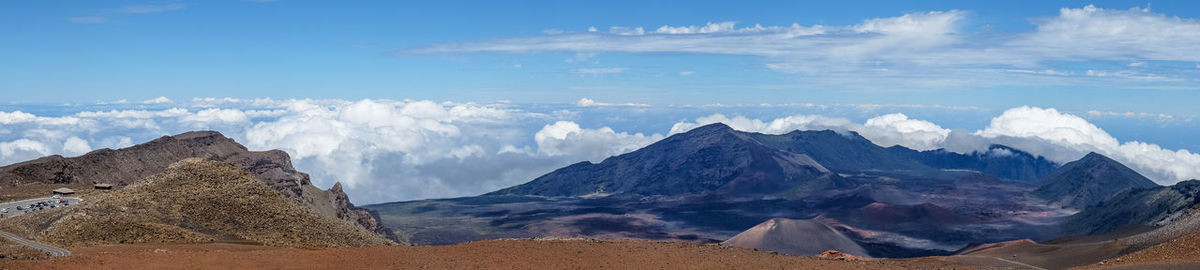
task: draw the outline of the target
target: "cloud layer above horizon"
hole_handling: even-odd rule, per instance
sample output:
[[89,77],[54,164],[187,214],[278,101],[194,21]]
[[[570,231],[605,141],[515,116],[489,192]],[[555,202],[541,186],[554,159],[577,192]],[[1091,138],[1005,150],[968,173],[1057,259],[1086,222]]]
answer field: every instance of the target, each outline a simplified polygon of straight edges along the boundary
[[1088,5],[1080,8],[1061,8],[1056,17],[1030,18],[1035,27],[1032,31],[1013,33],[995,32],[985,26],[978,29],[969,28],[972,12],[960,10],[913,12],[894,17],[870,18],[853,25],[765,25],[741,26],[732,21],[680,26],[664,25],[657,27],[628,26],[594,27],[576,32],[550,31],[544,35],[471,42],[437,44],[402,51],[409,54],[498,53],[522,54],[547,52],[578,53],[594,56],[598,53],[630,53],[639,54],[674,53],[750,56],[762,58],[767,69],[808,78],[810,83],[871,88],[940,88],[1027,85],[1047,86],[1066,85],[1109,85],[1116,83],[1139,88],[1172,89],[1196,89],[1199,55],[1190,52],[1200,51],[1200,21],[1155,13],[1148,8],[1108,9]]
[[1084,118],[1050,108],[1022,107],[1008,109],[977,130],[953,130],[900,113],[879,113],[860,123],[842,117],[802,114],[770,119],[757,119],[720,113],[658,124],[662,133],[646,134],[617,130],[604,124],[583,126],[578,122],[581,110],[613,110],[605,117],[646,109],[649,105],[612,104],[589,100],[554,108],[523,107],[504,103],[484,104],[424,101],[362,100],[256,100],[198,98],[188,102],[161,101],[157,103],[131,104],[122,109],[73,111],[55,116],[37,115],[20,111],[0,111],[0,163],[7,164],[53,154],[75,156],[100,148],[123,148],[161,136],[203,129],[219,131],[255,150],[281,149],[289,153],[298,169],[310,173],[318,186],[327,187],[340,180],[356,204],[475,195],[528,181],[551,170],[581,161],[599,162],[610,156],[630,152],[671,135],[710,123],[725,123],[738,130],[776,134],[799,130],[821,130],[854,131],[882,146],[900,145],[919,150],[945,149],[963,153],[985,150],[989,144],[1005,144],[1064,164],[1096,151],[1122,162],[1161,184],[1172,184],[1180,180],[1200,178],[1200,155],[1184,150],[1170,150],[1151,143],[1135,141],[1122,142]]

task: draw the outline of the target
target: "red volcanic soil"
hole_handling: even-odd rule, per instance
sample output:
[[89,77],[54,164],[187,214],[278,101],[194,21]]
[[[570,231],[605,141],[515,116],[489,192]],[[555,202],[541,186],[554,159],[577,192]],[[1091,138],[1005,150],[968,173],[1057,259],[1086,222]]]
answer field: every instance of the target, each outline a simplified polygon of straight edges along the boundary
[[571,240],[521,239],[484,241],[445,246],[384,246],[357,248],[310,250],[227,244],[163,245],[138,245],[106,246],[76,249],[71,257],[34,261],[0,261],[0,268],[7,269],[566,269],[590,268],[619,269],[915,269],[969,269],[974,267],[956,264],[933,258],[901,260],[856,261],[784,255],[716,245],[636,240]]

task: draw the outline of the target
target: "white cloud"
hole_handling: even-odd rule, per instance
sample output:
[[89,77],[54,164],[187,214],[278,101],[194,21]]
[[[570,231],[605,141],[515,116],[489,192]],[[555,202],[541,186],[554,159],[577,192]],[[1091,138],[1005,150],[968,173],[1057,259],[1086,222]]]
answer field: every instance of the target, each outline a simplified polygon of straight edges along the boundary
[[[126,147],[162,136],[200,129],[218,130],[255,150],[282,149],[292,155],[296,168],[311,174],[316,185],[327,188],[335,181],[342,181],[357,203],[474,195],[524,182],[557,168],[582,160],[599,161],[609,156],[629,152],[661,139],[664,135],[625,132],[601,125],[582,126],[577,112],[563,111],[540,113],[516,109],[508,105],[421,101],[363,100],[271,100],[272,110],[257,109],[247,98],[221,107],[192,110],[183,108],[82,111],[51,117],[16,111],[0,113],[0,163],[13,163],[51,154],[78,155],[94,149]],[[814,115],[798,115],[765,120],[715,114],[673,124],[665,135],[680,133],[705,124],[723,122],[738,130],[778,134],[798,130],[854,131],[883,146],[895,144],[918,149],[946,148],[961,152],[983,150],[991,143],[1005,144],[1061,162],[1072,161],[1093,150],[1127,164],[1163,184],[1200,176],[1200,156],[1184,150],[1170,150],[1142,142],[1122,142],[1082,118],[1050,109],[1023,107],[1006,111],[978,131],[952,130],[902,114],[880,114],[859,124],[843,118]],[[582,98],[579,105],[594,106],[604,103]],[[815,104],[786,105],[817,108]],[[867,106],[880,111],[889,106]],[[124,107],[140,108],[144,105],[130,104]]]
[[66,139],[63,146],[63,153],[69,156],[76,156],[84,154],[92,150],[91,146],[84,140],[78,137],[73,136]]
[[248,122],[249,118],[244,111],[237,109],[206,109],[183,117],[182,121],[187,122],[196,122],[208,124],[215,123],[241,123]]
[[614,26],[610,28],[609,33],[619,35],[625,36],[636,35],[645,35],[645,30],[641,27],[628,28],[626,27]]
[[842,118],[835,118],[813,115],[799,115],[782,118],[778,118],[768,122],[757,119],[752,119],[742,116],[728,117],[722,114],[714,114],[709,116],[697,118],[694,122],[682,122],[674,124],[670,130],[670,134],[682,133],[701,126],[716,123],[723,123],[737,130],[765,133],[768,134],[781,134],[797,130],[822,130],[829,129],[837,131],[848,131],[853,125],[849,120]]
[[48,155],[53,152],[42,143],[28,139],[20,139],[8,142],[0,142],[0,162],[9,163],[37,158],[43,156]]
[[875,88],[881,85],[919,89],[1006,85],[1075,85],[1090,84],[1112,86],[1116,83],[1139,88],[1198,88],[1184,70],[1158,70],[1158,74],[1127,71],[1077,70],[1080,62],[1101,64],[1130,63],[1129,67],[1143,70],[1147,61],[1178,61],[1189,63],[1200,61],[1200,56],[1189,52],[1200,51],[1200,20],[1172,17],[1138,8],[1126,10],[1104,9],[1089,5],[1081,8],[1062,8],[1057,16],[1030,20],[1037,26],[1034,30],[1018,33],[999,33],[977,29],[966,29],[969,12],[959,10],[914,12],[894,17],[868,18],[858,24],[833,26],[761,25],[738,28],[734,22],[710,22],[704,25],[676,26],[664,25],[648,32],[639,26],[614,26],[606,33],[591,31],[582,33],[510,38],[474,43],[440,44],[408,51],[414,53],[500,52],[505,53],[560,52],[685,53],[760,56],[767,69],[804,76],[815,84]]
[[680,71],[679,74],[681,76],[690,76],[696,73],[693,71]]
[[1098,118],[1103,117],[1135,118],[1143,118],[1156,119],[1162,121],[1173,120],[1177,119],[1174,115],[1168,114],[1159,113],[1137,112],[1119,112],[1105,111],[1091,110],[1086,113],[1088,117]]
[[628,68],[616,67],[607,67],[603,68],[582,68],[577,70],[576,73],[583,74],[590,74],[594,75],[603,74],[615,74],[625,72]]
[[1098,152],[1126,164],[1162,184],[1170,184],[1182,180],[1200,178],[1200,155],[1184,150],[1175,151],[1163,149],[1158,145],[1135,141],[1129,141],[1122,143],[1103,130],[1080,117],[1055,110],[1032,107],[1018,107],[1006,111],[1000,116],[994,118],[988,127],[975,133],[986,138],[995,138],[1001,136],[1038,139],[1048,143],[1077,151],[1076,158],[1087,152]]
[[34,114],[25,113],[21,111],[6,112],[0,111],[0,124],[4,124],[7,125],[11,124],[29,122],[34,120],[37,118]]
[[1152,12],[1147,8],[1143,9],[1136,8],[1125,10],[1104,9],[1089,5],[1082,8],[1062,8],[1058,16],[1038,23],[1036,31],[1012,42],[1019,50],[1029,52],[1046,59],[1072,60],[1093,59],[1118,60],[1149,60],[1200,61],[1200,56],[1189,52],[1200,51],[1200,22],[1193,19],[1185,19]]
[[776,33],[789,33],[799,35],[810,35],[823,33],[824,28],[820,26],[808,27],[804,27],[794,23],[790,26],[764,26],[757,24],[751,27],[737,28],[735,22],[728,21],[716,23],[710,22],[702,26],[690,25],[692,26],[676,26],[664,25],[656,29],[653,33],[660,34],[670,34],[674,35],[691,34],[725,34],[748,33],[773,32]]
[[648,107],[648,104],[630,103],[610,103],[598,102],[588,98],[581,98],[576,104],[576,106],[583,107],[604,107],[613,106],[636,107]]
[[641,133],[631,134],[622,132],[618,133],[608,127],[602,127],[598,129],[582,129],[578,124],[568,121],[559,121],[553,124],[547,125],[537,132],[534,137],[539,153],[549,156],[560,156],[569,155],[579,157],[594,162],[598,162],[608,157],[636,150],[664,138],[664,136],[656,134],[647,136]]
[[902,145],[919,150],[931,150],[941,148],[945,140],[950,134],[951,130],[943,128],[931,122],[922,120],[910,119],[905,115],[900,113],[893,113],[868,119],[863,127],[859,132],[877,144],[884,146]]
[[170,103],[173,101],[163,96],[160,96],[160,97],[148,100],[143,101],[142,103],[145,104],[161,104]]

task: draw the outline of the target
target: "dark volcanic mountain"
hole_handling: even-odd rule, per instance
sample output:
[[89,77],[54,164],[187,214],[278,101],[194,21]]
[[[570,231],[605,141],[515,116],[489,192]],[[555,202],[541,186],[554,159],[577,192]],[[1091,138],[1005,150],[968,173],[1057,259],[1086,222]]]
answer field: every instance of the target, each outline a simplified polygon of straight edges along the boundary
[[995,146],[985,153],[959,154],[943,151],[916,151],[901,147],[883,148],[853,132],[799,131],[776,135],[736,131],[723,124],[712,124],[677,134],[633,152],[608,158],[599,163],[583,162],[564,167],[520,185],[473,197],[389,203],[365,206],[378,212],[385,226],[395,229],[414,244],[449,244],[498,238],[555,236],[560,237],[636,238],[720,243],[764,221],[779,218],[801,220],[816,219],[843,234],[874,257],[903,257],[949,254],[970,243],[1053,238],[1066,212],[1027,195],[1037,187],[1033,180],[1047,173],[1056,164],[1011,148]]
[[1200,203],[1200,180],[1181,181],[1173,186],[1168,186],[1134,190],[1120,194],[1113,198],[1087,208],[1068,219],[1063,226],[1064,231],[1073,235],[1087,235],[1107,233],[1131,226],[1144,225],[1160,225],[1169,223],[1184,212]]
[[256,178],[294,201],[310,208],[321,214],[358,224],[369,230],[386,235],[390,234],[368,210],[353,206],[341,188],[340,183],[328,190],[322,190],[312,185],[308,175],[295,170],[287,153],[279,150],[259,152],[250,151],[239,143],[214,131],[195,131],[172,136],[165,136],[146,143],[116,150],[108,149],[96,150],[78,157],[68,158],[57,155],[0,167],[0,188],[33,183],[43,183],[89,185],[96,183],[108,183],[120,188],[145,178],[162,172],[175,162],[194,157],[231,163],[252,173]]
[[677,134],[634,152],[609,158],[598,164],[582,162],[557,170],[525,184],[489,193],[496,195],[581,196],[590,194],[653,195],[718,194],[732,196],[748,196],[776,193],[815,179],[824,179],[841,182],[838,177],[808,156],[769,147],[759,142],[753,134],[736,131],[723,124],[712,124],[681,134]]
[[1040,187],[1033,192],[1034,195],[1065,207],[1079,209],[1110,199],[1120,193],[1131,190],[1158,187],[1155,183],[1133,170],[1118,162],[1102,155],[1093,152],[1078,160],[1065,164],[1045,179]]
[[746,135],[765,145],[778,149],[807,155],[830,170],[844,173],[869,171],[873,172],[884,171],[891,171],[912,173],[931,170],[931,168],[906,157],[896,155],[854,132],[840,133],[829,130],[817,131],[802,131],[798,130],[782,135],[773,135],[757,133],[746,133]]
[[927,166],[943,169],[963,169],[976,171],[1001,178],[1025,181],[1037,181],[1048,175],[1058,168],[1058,165],[1040,156],[1036,156],[1016,149],[1001,145],[991,145],[987,151],[963,154],[942,150],[918,151],[899,146],[895,146],[887,148],[894,154],[915,160]]

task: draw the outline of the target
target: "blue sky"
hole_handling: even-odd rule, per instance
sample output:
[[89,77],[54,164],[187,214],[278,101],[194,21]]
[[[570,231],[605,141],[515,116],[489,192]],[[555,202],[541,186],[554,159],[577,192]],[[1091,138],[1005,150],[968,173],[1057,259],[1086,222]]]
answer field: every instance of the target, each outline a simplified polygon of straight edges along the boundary
[[[1151,2],[1123,1],[880,1],[876,2],[804,1],[711,2],[705,1],[276,1],[4,1],[0,10],[0,164],[51,154],[80,154],[97,148],[126,146],[159,136],[197,129],[217,129],[255,149],[285,149],[322,185],[348,181],[348,192],[370,202],[476,194],[530,179],[561,165],[623,153],[695,124],[720,120],[741,122],[735,129],[781,133],[779,128],[855,130],[880,143],[968,151],[982,142],[1017,144],[1064,162],[1092,150],[1108,154],[1165,183],[1200,176],[1200,143],[1191,136],[1199,131],[1200,64],[1200,5],[1192,1]],[[453,164],[480,163],[478,172],[464,173]],[[409,187],[436,187],[421,191],[394,192]],[[401,173],[377,168],[405,168]]]
[[[801,26],[850,27],[868,20],[931,12],[961,11],[951,35],[968,41],[954,47],[986,47],[978,43],[1003,42],[1036,30],[1036,24],[1059,15],[1061,8],[1095,7],[1121,11],[1137,7],[1150,8],[1149,15],[1180,17],[1194,25],[1200,11],[1193,2],[1069,1],[1031,1],[1019,3],[979,1],[868,2],[864,3],[778,1],[749,3],[681,1],[505,2],[481,1],[390,1],[339,3],[288,0],[268,2],[238,1],[30,1],[1,3],[0,34],[7,40],[0,45],[0,88],[5,90],[0,98],[19,103],[83,103],[121,99],[186,98],[197,96],[299,98],[403,98],[466,101],[508,100],[535,103],[571,103],[582,97],[654,104],[682,104],[787,102],[856,103],[912,103],[983,106],[1001,108],[1023,105],[1051,106],[1081,110],[1142,111],[1179,114],[1192,113],[1183,106],[1196,99],[1196,63],[1153,54],[1040,59],[1027,66],[1015,66],[999,61],[970,68],[1073,71],[1081,78],[1089,70],[1116,74],[1136,62],[1145,64],[1136,74],[1169,77],[1183,82],[1114,82],[1100,79],[1023,77],[1006,72],[957,74],[974,78],[939,86],[942,77],[904,73],[882,85],[845,84],[845,75],[782,71],[767,64],[793,64],[783,57],[726,54],[715,48],[716,53],[691,53],[682,51],[578,50],[468,51],[416,52],[436,45],[481,44],[515,38],[554,37],[545,32],[585,33],[590,26],[606,32],[612,27],[702,26],[710,22],[736,22],[738,26]],[[961,67],[907,66],[865,56],[860,62],[879,61],[898,69],[952,69]],[[989,77],[1000,77],[1007,82],[984,82]]]

